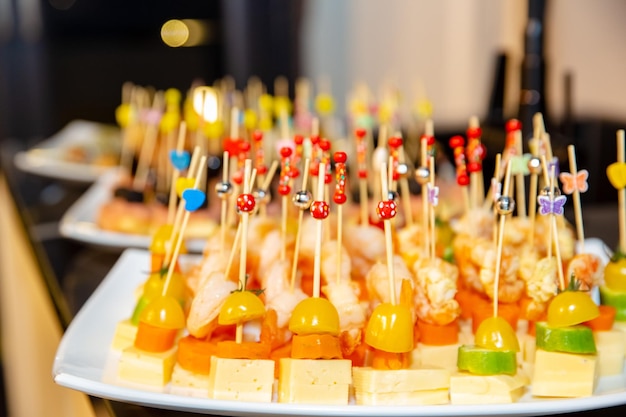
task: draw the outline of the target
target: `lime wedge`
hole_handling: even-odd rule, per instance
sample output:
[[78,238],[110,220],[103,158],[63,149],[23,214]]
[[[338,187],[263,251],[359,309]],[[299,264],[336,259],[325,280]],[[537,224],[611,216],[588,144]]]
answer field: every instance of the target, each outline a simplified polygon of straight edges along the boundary
[[584,325],[580,325],[564,327],[554,327],[549,325],[545,322],[536,322],[536,347],[548,351],[583,354],[592,354],[596,353],[596,348],[592,330],[588,327]]
[[460,371],[465,371],[477,375],[491,375],[508,374],[513,375],[517,373],[516,351],[501,351],[477,347],[473,345],[461,345],[458,351],[457,366]]

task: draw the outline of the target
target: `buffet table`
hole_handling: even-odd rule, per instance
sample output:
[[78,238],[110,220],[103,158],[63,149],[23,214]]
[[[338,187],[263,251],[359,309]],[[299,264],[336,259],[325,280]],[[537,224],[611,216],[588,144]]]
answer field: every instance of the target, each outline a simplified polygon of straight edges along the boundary
[[[121,251],[87,245],[62,238],[58,230],[58,223],[64,212],[88,189],[88,184],[45,178],[19,171],[13,164],[14,154],[26,147],[26,141],[4,140],[0,154],[0,229],[2,233],[0,244],[0,312],[2,336],[2,361],[4,365],[9,414],[14,416],[49,415],[52,409],[60,416],[152,416],[201,415],[141,406],[96,398],[56,385],[51,377],[52,361],[62,334],[81,307],[118,259]],[[601,237],[610,247],[617,243],[616,208],[611,205],[584,208],[584,218],[589,237]],[[624,413],[626,406],[576,413],[581,416],[601,415],[609,411]]]

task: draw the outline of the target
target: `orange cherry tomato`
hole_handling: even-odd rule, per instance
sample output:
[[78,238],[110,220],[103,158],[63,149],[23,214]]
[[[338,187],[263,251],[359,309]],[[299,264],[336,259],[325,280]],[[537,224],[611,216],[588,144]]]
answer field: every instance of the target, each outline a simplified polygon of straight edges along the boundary
[[185,327],[186,323],[184,312],[178,300],[170,296],[159,296],[150,301],[149,304],[142,310],[140,317],[140,322],[144,322],[155,327],[170,329],[181,329]]

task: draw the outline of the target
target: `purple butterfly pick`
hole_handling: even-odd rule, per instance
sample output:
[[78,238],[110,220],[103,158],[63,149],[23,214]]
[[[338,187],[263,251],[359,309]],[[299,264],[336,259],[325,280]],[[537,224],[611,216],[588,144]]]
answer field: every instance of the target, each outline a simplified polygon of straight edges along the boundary
[[428,199],[429,203],[433,206],[437,206],[438,204],[439,192],[439,187],[435,186],[433,186],[429,183],[427,186],[428,194]]
[[539,211],[541,215],[546,215],[551,214],[562,215],[564,212],[564,206],[567,200],[566,196],[562,195],[555,197],[552,199],[548,196],[542,195],[538,197],[538,202],[540,206]]

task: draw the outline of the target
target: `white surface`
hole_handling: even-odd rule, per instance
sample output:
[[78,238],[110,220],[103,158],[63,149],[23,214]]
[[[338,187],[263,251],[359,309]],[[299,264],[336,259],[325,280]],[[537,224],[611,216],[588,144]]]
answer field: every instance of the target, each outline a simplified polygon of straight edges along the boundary
[[[105,230],[101,229],[97,223],[97,217],[100,207],[112,198],[113,189],[117,176],[117,170],[109,170],[98,178],[96,182],[69,208],[60,221],[60,232],[64,237],[100,246],[123,248],[133,247],[138,248],[148,248],[151,242],[151,237],[147,235],[138,235]],[[205,239],[188,239],[185,244],[189,252],[198,253],[202,251],[205,243]]]
[[102,152],[105,144],[118,152],[121,145],[121,138],[119,129],[113,126],[82,120],[76,120],[71,122],[55,135],[43,141],[27,151],[16,153],[14,161],[16,166],[21,170],[34,174],[51,178],[69,180],[77,182],[93,182],[102,174],[112,168],[108,166],[100,166],[89,163],[74,162],[68,161],[65,157],[68,148],[80,145],[92,160]]
[[126,387],[102,381],[112,372],[106,361],[112,356],[109,348],[117,322],[130,317],[134,303],[134,289],[146,279],[146,273],[149,263],[149,252],[136,249],[127,249],[104,280],[79,312],[64,335],[58,348],[53,368],[54,379],[58,384],[98,397],[168,409],[239,416],[248,415],[380,416],[467,416],[490,415],[535,415],[561,413],[612,406],[626,403],[626,374],[602,378],[594,396],[586,398],[538,400],[531,398],[528,393],[518,403],[502,405],[455,406],[451,405],[379,407],[373,406],[313,406],[272,403],[266,404],[223,401],[189,397]]

